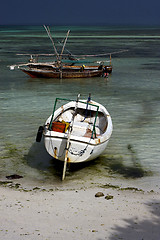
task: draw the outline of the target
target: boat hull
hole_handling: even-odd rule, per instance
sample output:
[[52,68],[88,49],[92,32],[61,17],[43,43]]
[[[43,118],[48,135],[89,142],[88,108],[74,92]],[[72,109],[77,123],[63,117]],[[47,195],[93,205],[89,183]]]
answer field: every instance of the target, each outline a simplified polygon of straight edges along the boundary
[[21,69],[24,73],[28,74],[30,77],[35,78],[86,78],[95,77],[99,77],[103,75],[103,70],[87,70],[82,72],[78,71],[77,72],[75,71],[71,72],[71,71],[56,72],[48,70],[32,69]]
[[[71,163],[75,163],[86,162],[94,159],[98,157],[106,148],[109,141],[109,139],[104,142],[98,144],[93,140],[92,144],[87,141],[82,141],[87,139],[78,139],[76,140],[72,138],[70,140],[70,145],[68,153],[67,161]],[[67,138],[60,137],[54,136],[56,137],[52,137],[45,135],[45,141],[44,139],[45,145],[45,147],[48,153],[53,157],[61,161],[64,161],[65,159],[66,146],[67,142]]]

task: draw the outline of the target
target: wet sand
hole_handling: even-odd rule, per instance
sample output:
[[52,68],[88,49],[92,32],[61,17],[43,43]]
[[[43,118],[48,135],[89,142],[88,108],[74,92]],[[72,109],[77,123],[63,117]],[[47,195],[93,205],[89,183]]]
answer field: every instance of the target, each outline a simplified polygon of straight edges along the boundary
[[[132,188],[119,188],[112,186],[97,186],[69,189],[61,187],[52,189],[50,188],[36,187],[29,189],[19,188],[20,179],[13,182],[9,182],[0,187],[0,239],[7,240],[29,239],[34,240],[38,239],[43,240],[63,239],[67,240],[76,239],[95,239],[99,240],[106,239],[114,240],[118,239],[131,240],[140,239],[151,240],[149,239],[159,240],[160,232],[159,224],[160,212],[160,193],[153,191],[144,191],[140,189]],[[97,192],[103,193],[101,197],[94,197]]]

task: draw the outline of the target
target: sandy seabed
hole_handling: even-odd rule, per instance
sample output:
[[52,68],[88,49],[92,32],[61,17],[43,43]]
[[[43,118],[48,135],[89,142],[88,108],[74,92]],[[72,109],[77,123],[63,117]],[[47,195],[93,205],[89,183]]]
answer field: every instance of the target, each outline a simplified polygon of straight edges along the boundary
[[[81,189],[50,189],[46,190],[42,188],[37,188],[27,191],[23,189],[18,189],[7,187],[1,186],[0,189],[0,239],[7,240],[23,240],[27,239],[32,240],[45,240],[60,239],[69,240],[73,239],[78,240],[101,240],[105,239],[112,240],[122,239],[127,240],[160,240],[160,229],[159,225],[160,219],[160,193],[153,191],[148,192],[136,189],[124,189],[104,188],[95,186]],[[94,197],[97,192],[103,193],[101,197]]]

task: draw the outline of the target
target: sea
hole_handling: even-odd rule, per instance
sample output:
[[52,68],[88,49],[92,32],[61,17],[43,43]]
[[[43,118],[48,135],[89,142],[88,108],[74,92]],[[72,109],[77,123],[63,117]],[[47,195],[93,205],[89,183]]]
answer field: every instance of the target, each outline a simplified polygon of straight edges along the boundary
[[[0,180],[7,180],[7,176],[16,175],[23,177],[19,181],[23,188],[32,188],[38,186],[42,188],[65,189],[81,189],[96,186],[102,186],[131,187],[148,191],[160,191],[160,184],[159,180],[160,174],[160,27],[156,26],[152,27],[128,26],[50,26],[50,31],[58,52],[60,54],[68,29],[70,33],[65,48],[65,53],[76,55],[101,55],[99,56],[81,57],[82,64],[95,63],[99,61],[109,64],[111,53],[112,73],[107,78],[101,77],[81,79],[59,79],[31,78],[19,69],[10,70],[10,66],[29,62],[30,56],[25,54],[54,54],[54,48],[43,26],[20,26],[0,26],[0,151]],[[82,99],[87,99],[90,92],[92,99],[104,105],[111,115],[113,124],[113,132],[107,148],[100,157],[88,163],[67,166],[66,180],[61,181],[63,164],[55,160],[46,152],[43,141],[36,143],[36,137],[38,129],[52,113],[54,102],[57,97],[76,99],[79,93]],[[49,57],[41,56],[39,60],[46,61]]]

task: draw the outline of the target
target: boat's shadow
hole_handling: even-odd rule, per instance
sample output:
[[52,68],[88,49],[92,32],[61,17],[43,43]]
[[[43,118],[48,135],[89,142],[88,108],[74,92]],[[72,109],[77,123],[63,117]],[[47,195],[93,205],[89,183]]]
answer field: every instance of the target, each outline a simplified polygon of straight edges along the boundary
[[[34,142],[29,150],[28,154],[25,157],[27,164],[31,167],[43,172],[51,174],[55,177],[57,178],[61,178],[63,170],[64,162],[58,160],[50,156],[47,152],[44,145],[44,141],[43,140],[39,143],[40,142]],[[68,175],[73,174],[73,175],[81,170],[94,164],[95,164],[94,161],[89,161],[91,162],[75,163],[71,163],[67,164],[67,170],[66,174]]]

